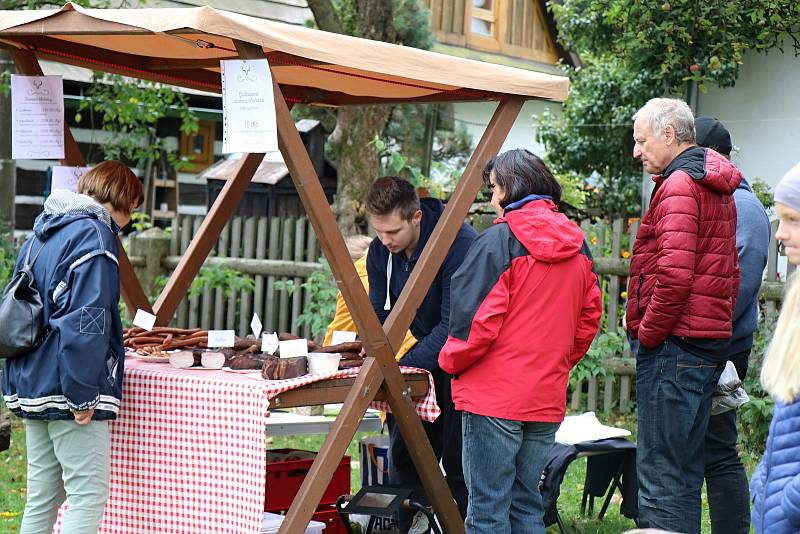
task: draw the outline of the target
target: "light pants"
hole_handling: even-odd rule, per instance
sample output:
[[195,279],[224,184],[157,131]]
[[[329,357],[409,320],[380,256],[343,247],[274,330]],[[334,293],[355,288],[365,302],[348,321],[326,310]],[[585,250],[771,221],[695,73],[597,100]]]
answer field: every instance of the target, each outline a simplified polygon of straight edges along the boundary
[[20,534],[51,534],[60,505],[66,500],[68,508],[62,517],[61,534],[92,534],[97,532],[109,493],[109,475],[110,453],[109,428],[107,421],[93,421],[86,425],[79,425],[72,420],[44,421],[25,420],[27,452],[27,499]]

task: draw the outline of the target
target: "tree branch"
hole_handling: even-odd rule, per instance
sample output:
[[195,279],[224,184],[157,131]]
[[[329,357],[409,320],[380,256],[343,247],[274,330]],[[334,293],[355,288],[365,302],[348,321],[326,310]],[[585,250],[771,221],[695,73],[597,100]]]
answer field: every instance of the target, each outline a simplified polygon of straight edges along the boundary
[[331,0],[307,0],[308,5],[314,15],[315,20],[319,29],[330,32],[337,33],[343,33],[341,22],[336,11],[333,6]]

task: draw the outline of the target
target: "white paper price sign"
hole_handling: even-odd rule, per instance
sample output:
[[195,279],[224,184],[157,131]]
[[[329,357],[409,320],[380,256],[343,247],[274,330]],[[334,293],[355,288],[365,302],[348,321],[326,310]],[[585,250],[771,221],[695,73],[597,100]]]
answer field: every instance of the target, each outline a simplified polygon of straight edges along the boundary
[[233,347],[235,340],[235,330],[208,330],[208,341],[207,343],[208,347],[218,348]]
[[157,318],[156,316],[145,311],[140,309],[137,309],[133,322],[133,325],[142,328],[147,331],[152,330],[155,324]]
[[269,334],[265,333],[262,337],[262,343],[261,352],[272,355],[278,349],[279,345],[279,341],[278,337],[276,333],[271,333]]
[[11,75],[12,114],[12,159],[65,159],[64,139],[64,112],[63,81],[61,76],[33,76]]
[[279,343],[280,357],[283,358],[304,356],[308,356],[307,339],[295,339],[297,340],[280,341]]
[[254,314],[253,318],[252,318],[250,326],[255,338],[258,339],[261,333],[263,326],[257,314]]
[[52,171],[51,191],[58,189],[65,189],[73,192],[77,192],[79,179],[92,168],[90,167],[53,166]]
[[221,73],[223,108],[223,153],[243,152],[248,153],[278,152],[277,128],[271,72],[266,58],[257,60],[221,60]]
[[343,343],[353,342],[356,340],[357,332],[334,330],[332,336],[331,345],[337,345]]

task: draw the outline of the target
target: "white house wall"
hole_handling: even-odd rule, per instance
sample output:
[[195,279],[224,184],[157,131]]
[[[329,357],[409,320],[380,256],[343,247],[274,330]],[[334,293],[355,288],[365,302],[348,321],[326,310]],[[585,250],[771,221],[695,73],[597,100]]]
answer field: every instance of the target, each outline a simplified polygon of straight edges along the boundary
[[[541,114],[545,109],[550,109],[554,113],[561,114],[561,103],[534,101],[527,101],[524,105],[507,138],[500,152],[515,148],[525,148],[540,156],[544,153],[544,147],[536,141],[536,135],[532,116]],[[457,126],[464,126],[472,136],[475,143],[479,140],[492,116],[497,104],[489,102],[478,102],[474,103],[455,103],[454,108],[454,118]]]
[[784,44],[784,53],[773,49],[767,55],[749,52],[745,55],[739,78],[735,86],[727,89],[711,88],[708,93],[699,95],[697,109],[698,115],[716,116],[729,129],[734,146],[739,149],[732,159],[747,178],[760,177],[773,187],[784,173],[800,160],[800,57],[795,57],[791,42],[787,39]]

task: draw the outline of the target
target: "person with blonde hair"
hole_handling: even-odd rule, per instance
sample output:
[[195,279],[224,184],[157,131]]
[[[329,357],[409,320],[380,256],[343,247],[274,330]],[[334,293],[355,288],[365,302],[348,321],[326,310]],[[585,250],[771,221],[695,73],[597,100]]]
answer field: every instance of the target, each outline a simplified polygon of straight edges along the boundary
[[[779,319],[767,352],[761,375],[762,386],[776,400],[765,452],[751,480],[751,492],[753,503],[751,520],[757,534],[786,534],[800,532],[800,404],[797,400],[800,393],[800,306],[800,280],[795,273],[789,280]],[[782,242],[788,261],[795,265],[800,265],[800,162],[781,179],[775,189],[774,198],[779,221],[776,238]]]
[[[360,279],[367,293],[369,292],[369,285],[366,262],[367,258],[367,252],[373,239],[365,235],[354,235],[346,238],[345,243]],[[357,332],[357,328],[341,292],[337,292],[334,317],[328,326],[322,346],[328,346],[332,344],[334,331]],[[400,359],[418,342],[408,330],[400,348],[396,355],[396,359]]]
[[43,211],[34,222],[34,233],[21,248],[16,270],[24,263],[31,266],[35,285],[43,301],[43,322],[46,334],[40,346],[30,353],[5,360],[2,388],[6,406],[25,422],[27,453],[27,497],[20,534],[42,534],[52,532],[60,505],[66,500],[67,509],[62,518],[61,533],[66,534],[90,534],[98,531],[108,497],[110,456],[109,421],[117,418],[122,394],[124,352],[119,307],[120,287],[117,234],[130,220],[132,211],[143,201],[143,188],[138,178],[120,161],[105,161],[87,172],[78,182],[78,193],[57,188],[45,201]]

